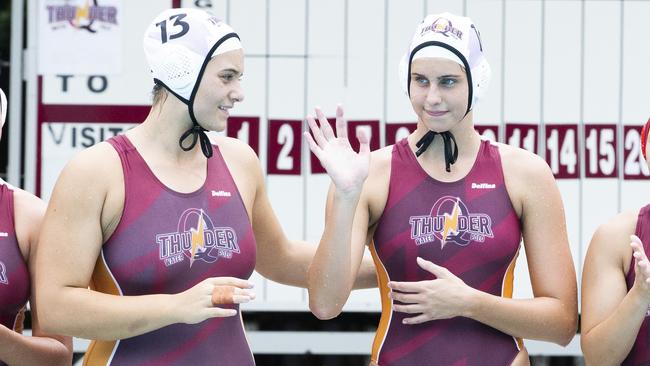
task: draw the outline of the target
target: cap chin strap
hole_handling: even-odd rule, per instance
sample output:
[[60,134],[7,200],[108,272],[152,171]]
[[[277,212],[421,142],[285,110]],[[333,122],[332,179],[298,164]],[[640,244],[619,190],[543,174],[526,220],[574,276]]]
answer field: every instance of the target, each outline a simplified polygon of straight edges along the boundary
[[[207,130],[202,127],[198,124],[193,117],[193,126],[189,129],[185,131],[182,135],[179,140],[179,144],[182,150],[187,151],[191,151],[199,140],[200,142],[201,149],[206,159],[212,157],[213,151],[211,143],[206,133]],[[184,146],[184,141],[189,138],[191,138],[189,146]]]
[[458,149],[457,144],[455,138],[451,132],[447,131],[438,133],[430,130],[415,144],[418,149],[416,152],[416,156],[420,156],[428,147],[433,141],[436,135],[440,135],[442,139],[444,144],[444,148],[446,171],[450,172],[451,165],[455,163],[457,159],[458,155]]
[[[228,33],[216,42],[207,55],[198,74],[197,81],[192,91],[188,105],[189,112],[192,122],[192,126],[182,134],[179,140],[179,144],[182,150],[189,151],[193,149],[198,141],[200,141],[201,150],[206,158],[212,157],[213,153],[212,145],[206,133],[206,129],[200,126],[194,113],[194,103],[196,95],[198,91],[201,80],[208,63],[211,59],[213,54],[220,45],[229,38],[240,38],[236,33]],[[189,138],[191,138],[189,146],[185,146],[183,142]]]

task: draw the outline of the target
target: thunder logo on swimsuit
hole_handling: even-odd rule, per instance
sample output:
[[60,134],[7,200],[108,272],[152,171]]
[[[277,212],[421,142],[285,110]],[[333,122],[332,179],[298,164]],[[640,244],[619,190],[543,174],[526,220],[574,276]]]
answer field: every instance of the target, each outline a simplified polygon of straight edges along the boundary
[[409,220],[411,227],[411,237],[417,245],[421,245],[438,240],[441,242],[441,250],[449,242],[462,246],[468,245],[471,241],[484,242],[486,237],[493,238],[491,218],[487,214],[479,213],[470,213],[465,204],[459,197],[449,196],[443,196],[436,201],[429,215],[417,216],[411,216]]
[[217,261],[219,257],[230,259],[234,253],[241,253],[235,231],[229,227],[215,227],[211,219],[202,209],[191,208],[184,211],[179,219],[177,232],[156,235],[156,242],[159,246],[159,258],[168,266],[178,263],[188,258],[190,267],[198,260],[210,263]]
[[8,278],[6,272],[6,267],[3,262],[0,261],[0,283],[3,284],[8,284]]

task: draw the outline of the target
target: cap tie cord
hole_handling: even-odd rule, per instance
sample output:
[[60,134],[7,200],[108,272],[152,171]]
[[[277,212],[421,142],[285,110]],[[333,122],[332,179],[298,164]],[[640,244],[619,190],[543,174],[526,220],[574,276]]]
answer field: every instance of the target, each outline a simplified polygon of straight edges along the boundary
[[[207,130],[202,127],[195,122],[194,125],[183,133],[179,140],[179,144],[182,150],[187,151],[191,151],[199,140],[200,142],[201,149],[206,159],[212,157],[213,151],[211,143],[206,133]],[[185,146],[184,141],[189,138],[191,138],[191,143],[187,146]]]
[[455,163],[458,157],[458,150],[457,143],[453,134],[448,131],[437,133],[439,132],[429,131],[415,144],[418,149],[416,152],[416,156],[419,157],[430,145],[433,141],[436,135],[440,135],[443,140],[444,146],[445,161],[446,171],[450,172],[451,165]]

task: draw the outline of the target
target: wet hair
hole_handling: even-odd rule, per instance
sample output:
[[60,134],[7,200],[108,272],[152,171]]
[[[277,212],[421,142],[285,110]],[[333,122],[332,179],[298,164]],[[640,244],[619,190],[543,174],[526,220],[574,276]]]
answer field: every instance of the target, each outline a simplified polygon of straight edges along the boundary
[[168,91],[163,86],[159,84],[155,84],[152,90],[151,95],[152,93],[152,98],[153,106],[156,106],[160,104],[164,103],[167,98],[168,94]]

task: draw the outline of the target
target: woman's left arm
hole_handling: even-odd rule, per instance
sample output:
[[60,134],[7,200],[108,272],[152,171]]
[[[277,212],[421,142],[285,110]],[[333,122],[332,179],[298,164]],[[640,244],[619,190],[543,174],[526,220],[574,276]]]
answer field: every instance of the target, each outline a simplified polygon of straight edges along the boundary
[[[32,320],[32,337],[25,336],[5,327],[0,327],[0,360],[10,365],[70,365],[72,361],[72,341],[70,337],[45,334],[41,331],[35,310],[34,295],[30,300]],[[15,227],[17,238],[22,247],[26,247],[28,254],[28,264],[31,278],[34,278],[35,267],[34,262],[40,226],[45,210],[45,205],[41,200],[24,191],[16,190],[14,196],[15,216]]]
[[534,297],[530,299],[514,299],[491,295],[472,288],[446,269],[418,258],[418,265],[436,276],[436,280],[406,283],[390,282],[393,298],[409,304],[395,306],[395,310],[420,315],[404,320],[408,323],[420,323],[425,321],[462,316],[474,319],[515,337],[548,341],[563,345],[568,344],[575,334],[577,323],[577,289],[575,272],[568,243],[564,211],[560,193],[548,165],[540,158],[523,152],[511,150],[505,153],[504,172],[510,197],[520,218],[524,243]]

